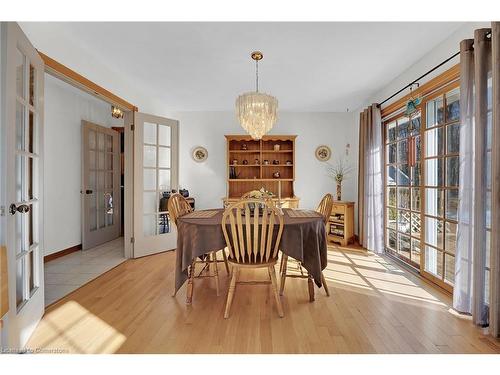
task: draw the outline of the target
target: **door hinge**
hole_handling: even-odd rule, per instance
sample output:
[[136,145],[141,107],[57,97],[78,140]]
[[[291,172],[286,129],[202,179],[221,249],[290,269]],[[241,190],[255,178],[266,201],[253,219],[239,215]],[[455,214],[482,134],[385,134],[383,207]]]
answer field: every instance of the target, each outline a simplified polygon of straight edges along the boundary
[[135,130],[135,126],[133,123],[131,126],[131,131],[134,131]]
[[135,243],[135,237],[131,237],[130,240],[131,243]]
[[5,216],[5,206],[1,205],[3,206],[0,206],[0,216]]

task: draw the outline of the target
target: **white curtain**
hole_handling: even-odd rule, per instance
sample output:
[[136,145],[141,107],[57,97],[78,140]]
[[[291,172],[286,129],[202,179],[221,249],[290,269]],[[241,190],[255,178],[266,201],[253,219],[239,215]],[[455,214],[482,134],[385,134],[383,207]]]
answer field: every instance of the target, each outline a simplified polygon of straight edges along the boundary
[[[492,59],[492,44],[497,50],[499,42],[498,23],[493,23],[493,29],[482,29],[474,31],[474,39],[463,40],[460,45],[460,59],[461,69],[460,88],[461,92],[460,161],[459,206],[453,306],[458,311],[472,314],[474,323],[481,326],[488,326],[492,320],[492,334],[498,337],[498,303],[499,299],[497,283],[500,270],[497,259],[499,254],[499,230],[498,215],[492,214],[491,205],[498,206],[498,197],[499,191],[498,181],[492,184],[492,176],[497,175],[500,164],[497,160],[492,162],[492,158],[498,158],[500,143],[498,137],[493,137],[494,128],[499,131],[498,95],[492,101],[493,87],[492,74],[497,76],[500,69],[500,61]],[[498,170],[493,174],[492,166]]]
[[381,112],[378,104],[373,104],[362,112],[360,116],[359,143],[359,159],[358,224],[358,233],[360,241],[363,247],[376,253],[381,253],[384,251],[383,240],[383,220],[384,216],[383,207],[383,154]]

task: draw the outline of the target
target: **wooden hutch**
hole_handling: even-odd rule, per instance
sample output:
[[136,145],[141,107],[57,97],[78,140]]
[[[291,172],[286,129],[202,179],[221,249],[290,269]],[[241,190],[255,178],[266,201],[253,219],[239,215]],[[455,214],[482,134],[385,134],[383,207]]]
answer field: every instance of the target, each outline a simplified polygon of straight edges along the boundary
[[295,166],[295,143],[296,135],[271,135],[265,136],[260,140],[254,140],[248,135],[226,135],[227,151],[226,161],[227,167],[227,189],[225,203],[230,204],[238,200],[246,192],[263,188],[275,194],[275,200],[281,199],[282,207],[298,208],[299,200],[294,194]]

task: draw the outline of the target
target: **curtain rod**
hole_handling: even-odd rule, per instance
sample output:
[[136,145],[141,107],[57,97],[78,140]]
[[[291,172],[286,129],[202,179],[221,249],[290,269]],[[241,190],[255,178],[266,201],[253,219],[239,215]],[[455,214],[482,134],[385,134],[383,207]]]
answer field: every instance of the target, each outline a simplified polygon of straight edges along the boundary
[[[420,80],[437,69],[451,60],[460,54],[460,51],[459,51],[448,58],[422,75],[407,85],[378,104],[378,107],[381,107],[384,103],[388,101],[406,89],[412,86],[417,83]],[[489,31],[486,35],[486,37],[491,37],[491,31]]]

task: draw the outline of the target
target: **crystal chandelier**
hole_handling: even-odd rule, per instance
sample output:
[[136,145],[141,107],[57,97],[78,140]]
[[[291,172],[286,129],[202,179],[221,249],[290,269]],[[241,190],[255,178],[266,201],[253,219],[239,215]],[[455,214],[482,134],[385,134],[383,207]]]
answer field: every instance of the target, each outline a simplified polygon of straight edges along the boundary
[[236,111],[238,119],[241,125],[253,139],[258,140],[271,130],[277,120],[277,114],[278,102],[276,98],[270,95],[264,93],[260,93],[258,89],[258,62],[264,57],[261,51],[256,51],[251,54],[252,59],[256,61],[256,91],[244,93],[237,98],[236,103]]

